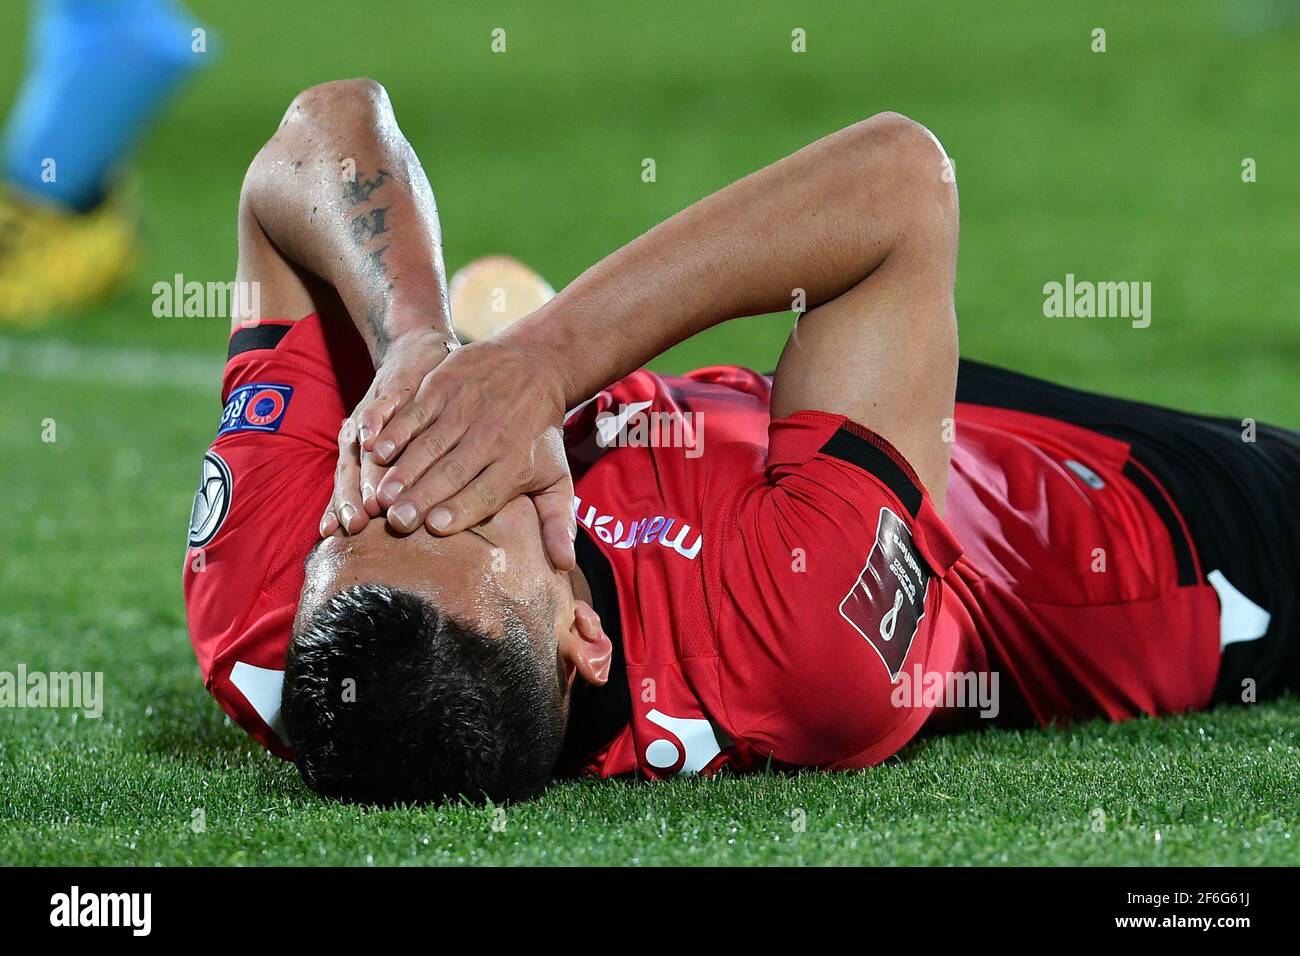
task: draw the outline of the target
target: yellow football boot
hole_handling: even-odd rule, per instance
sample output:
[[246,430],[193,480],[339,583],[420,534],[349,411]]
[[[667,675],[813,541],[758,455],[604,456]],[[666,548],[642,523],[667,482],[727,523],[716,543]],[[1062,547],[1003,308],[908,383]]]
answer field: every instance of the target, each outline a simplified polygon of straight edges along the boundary
[[134,218],[128,214],[126,201],[117,195],[87,213],[75,213],[55,206],[33,202],[0,188],[0,323],[35,325],[53,313],[74,309],[104,299],[126,275],[136,259],[137,230]]

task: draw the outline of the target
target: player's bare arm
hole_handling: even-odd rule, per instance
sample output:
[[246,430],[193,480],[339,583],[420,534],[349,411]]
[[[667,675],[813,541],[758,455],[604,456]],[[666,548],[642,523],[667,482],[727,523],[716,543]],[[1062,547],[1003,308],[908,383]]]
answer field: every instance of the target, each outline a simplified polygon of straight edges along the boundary
[[839,131],[695,204],[596,264],[540,310],[493,339],[461,350],[438,368],[367,446],[382,461],[396,462],[377,490],[392,524],[409,530],[425,519],[434,533],[452,534],[490,515],[513,496],[552,481],[563,461],[558,444],[537,445],[536,436],[556,432],[564,410],[696,333],[729,319],[807,305],[780,359],[772,405],[773,417],[807,407],[847,415],[891,441],[913,465],[933,499],[942,507],[948,460],[941,424],[951,415],[957,355],[953,294],[957,241],[957,197],[942,148],[926,129],[900,115],[885,113]]
[[[304,90],[290,105],[280,125],[249,167],[241,192],[239,280],[260,283],[260,304],[266,314],[295,318],[315,312],[356,324],[377,369],[374,385],[354,417],[363,420],[366,408],[395,406],[456,343],[449,319],[440,230],[433,192],[423,170],[397,124],[387,92],[374,80],[356,79],[327,83]],[[340,481],[321,531],[328,534],[339,526],[358,531],[367,518],[366,508],[378,514],[374,491],[378,470],[356,451],[356,430],[346,425],[340,432]],[[257,317],[236,315],[235,325]]]

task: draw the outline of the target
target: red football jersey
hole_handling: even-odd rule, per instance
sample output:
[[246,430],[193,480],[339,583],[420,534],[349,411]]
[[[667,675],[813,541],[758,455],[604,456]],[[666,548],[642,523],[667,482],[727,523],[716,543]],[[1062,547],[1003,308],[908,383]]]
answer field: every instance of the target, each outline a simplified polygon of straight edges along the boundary
[[318,524],[331,495],[339,426],[363,395],[374,373],[364,344],[353,329],[312,316],[297,322],[267,320],[233,334],[221,392],[223,405],[214,442],[205,455],[191,518],[183,582],[188,628],[205,684],[227,713],[262,744],[281,756],[290,756],[280,725],[280,696],[286,652],[304,578],[304,559],[318,539]]
[[[843,417],[812,410],[771,421],[769,379],[744,369],[711,367],[678,378],[637,371],[571,414],[565,431],[576,487],[575,515],[612,572],[630,702],[630,719],[582,763],[586,772],[661,777],[684,771],[775,766],[860,767],[891,756],[924,726],[991,718],[1042,721],[1099,714],[1114,719],[1198,707],[1208,702],[1218,666],[1217,603],[1210,586],[1180,584],[1168,526],[1126,472],[1127,445],[1043,416],[958,404],[946,520],[941,519],[907,463],[885,440]],[[356,335],[309,318],[292,325],[267,324],[233,336],[218,437],[208,452],[191,522],[185,589],[190,631],[206,684],[233,718],[275,753],[288,754],[278,728],[280,680],[307,555],[330,493],[339,423],[363,393],[373,370]]]
[[960,551],[906,462],[884,440],[840,416],[809,410],[771,422],[769,379],[739,368],[708,368],[678,378],[640,371],[620,381],[569,418],[567,435],[574,474],[578,524],[599,544],[616,581],[631,708],[630,725],[591,759],[587,769],[607,776],[639,770],[651,778],[730,765],[739,769],[779,766],[859,767],[891,756],[920,729],[933,707],[894,705],[891,684],[907,666],[947,672],[958,653],[958,631],[938,628],[946,595],[942,582]]

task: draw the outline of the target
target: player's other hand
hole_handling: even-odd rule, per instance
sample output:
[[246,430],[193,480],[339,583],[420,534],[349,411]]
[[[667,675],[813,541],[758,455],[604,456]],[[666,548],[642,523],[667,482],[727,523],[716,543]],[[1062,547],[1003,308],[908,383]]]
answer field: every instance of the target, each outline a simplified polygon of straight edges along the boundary
[[565,389],[555,361],[513,340],[508,333],[458,349],[426,375],[413,398],[400,404],[377,435],[360,443],[380,464],[392,464],[377,487],[378,506],[386,508],[389,525],[400,531],[412,531],[424,524],[435,535],[451,535],[487,519],[515,496],[529,494],[541,518],[544,543],[553,564],[562,571],[574,568],[573,488],[563,444],[562,427]]
[[341,426],[338,438],[338,454],[333,495],[319,524],[322,538],[341,529],[350,534],[361,532],[371,518],[379,516],[383,510],[378,502],[376,490],[386,468],[369,450],[375,438],[394,414],[415,396],[425,378],[458,344],[455,340],[431,330],[398,338],[389,345],[367,393]]

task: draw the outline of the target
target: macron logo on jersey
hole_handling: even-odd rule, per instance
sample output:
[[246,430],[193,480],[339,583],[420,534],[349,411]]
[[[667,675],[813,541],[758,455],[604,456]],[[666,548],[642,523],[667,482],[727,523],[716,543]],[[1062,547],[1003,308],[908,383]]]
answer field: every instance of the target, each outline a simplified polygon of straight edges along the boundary
[[666,737],[659,737],[649,743],[644,754],[647,764],[663,772],[697,773],[705,768],[723,750],[710,721],[706,719],[674,717],[663,713],[657,709],[653,709],[646,714],[646,719],[678,739],[681,745]]
[[611,515],[599,513],[595,505],[589,505],[584,513],[582,509],[582,498],[574,497],[574,513],[576,520],[595,533],[600,540],[619,549],[629,549],[654,542],[671,549],[689,560],[695,560],[702,548],[702,532],[696,532],[692,538],[692,527],[676,518],[659,515],[645,517],[626,524]]
[[293,388],[287,385],[264,383],[254,383],[235,389],[230,395],[224,407],[217,436],[239,431],[275,432],[280,428],[293,393]]

